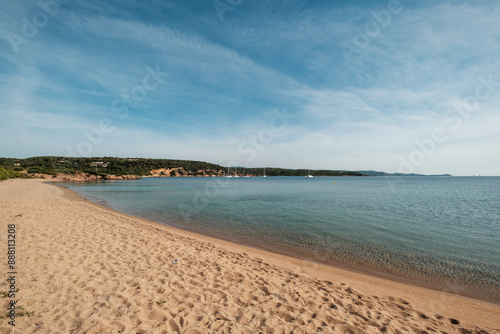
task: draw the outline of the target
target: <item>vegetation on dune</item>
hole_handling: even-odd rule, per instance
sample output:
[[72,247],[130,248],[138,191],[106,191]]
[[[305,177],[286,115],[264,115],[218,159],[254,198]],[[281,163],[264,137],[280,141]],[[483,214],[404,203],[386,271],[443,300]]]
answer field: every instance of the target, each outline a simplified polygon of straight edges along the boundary
[[16,178],[21,176],[21,174],[13,169],[12,168],[8,168],[0,167],[0,181],[5,180],[11,178]]

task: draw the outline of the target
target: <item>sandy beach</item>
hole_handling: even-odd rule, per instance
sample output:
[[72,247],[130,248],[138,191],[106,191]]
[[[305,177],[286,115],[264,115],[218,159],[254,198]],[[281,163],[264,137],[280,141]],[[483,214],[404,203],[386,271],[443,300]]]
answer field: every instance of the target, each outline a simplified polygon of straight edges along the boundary
[[[296,259],[176,229],[111,210],[82,199],[72,192],[39,180],[15,180],[0,181],[0,219],[2,223],[0,263],[7,278],[7,233],[9,223],[16,226],[17,307],[25,313],[16,317],[15,333],[319,333],[500,333],[500,306],[459,296]],[[8,316],[0,321],[0,333],[12,333]],[[2,315],[6,315],[9,298],[2,294]],[[8,291],[9,283],[3,278],[0,291]]]

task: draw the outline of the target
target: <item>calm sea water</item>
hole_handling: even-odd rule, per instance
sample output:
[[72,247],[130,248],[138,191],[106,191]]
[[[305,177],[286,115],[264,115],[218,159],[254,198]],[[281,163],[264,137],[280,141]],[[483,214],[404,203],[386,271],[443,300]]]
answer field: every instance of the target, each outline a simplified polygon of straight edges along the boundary
[[329,264],[340,265],[385,275],[395,276],[417,283],[464,295],[500,303],[500,177],[317,177],[313,178],[295,177],[277,177],[255,178],[148,178],[135,181],[109,181],[94,183],[64,184],[89,199],[121,211],[173,226]]

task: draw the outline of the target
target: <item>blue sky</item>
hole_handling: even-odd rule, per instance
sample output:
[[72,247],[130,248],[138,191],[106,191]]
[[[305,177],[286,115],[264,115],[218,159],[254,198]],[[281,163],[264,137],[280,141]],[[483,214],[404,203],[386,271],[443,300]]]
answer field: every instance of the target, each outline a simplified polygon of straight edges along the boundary
[[3,0],[0,15],[0,156],[21,157],[40,155],[60,155],[141,157],[201,160],[227,165],[356,170],[372,169],[390,172],[449,173],[456,175],[500,175],[500,3],[496,1],[266,1],[234,0],[200,1],[108,1],[49,0],[18,2]]

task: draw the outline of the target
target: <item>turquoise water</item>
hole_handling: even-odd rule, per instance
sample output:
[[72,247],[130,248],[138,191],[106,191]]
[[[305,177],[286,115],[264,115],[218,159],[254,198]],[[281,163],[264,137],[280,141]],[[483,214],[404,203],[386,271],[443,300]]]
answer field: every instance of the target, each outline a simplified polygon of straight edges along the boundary
[[384,275],[396,276],[412,282],[494,302],[500,304],[500,177],[317,177],[313,178],[295,177],[268,177],[262,178],[149,178],[135,181],[109,181],[94,183],[78,183],[64,184],[87,198],[121,211],[173,226],[324,263],[345,266]]

